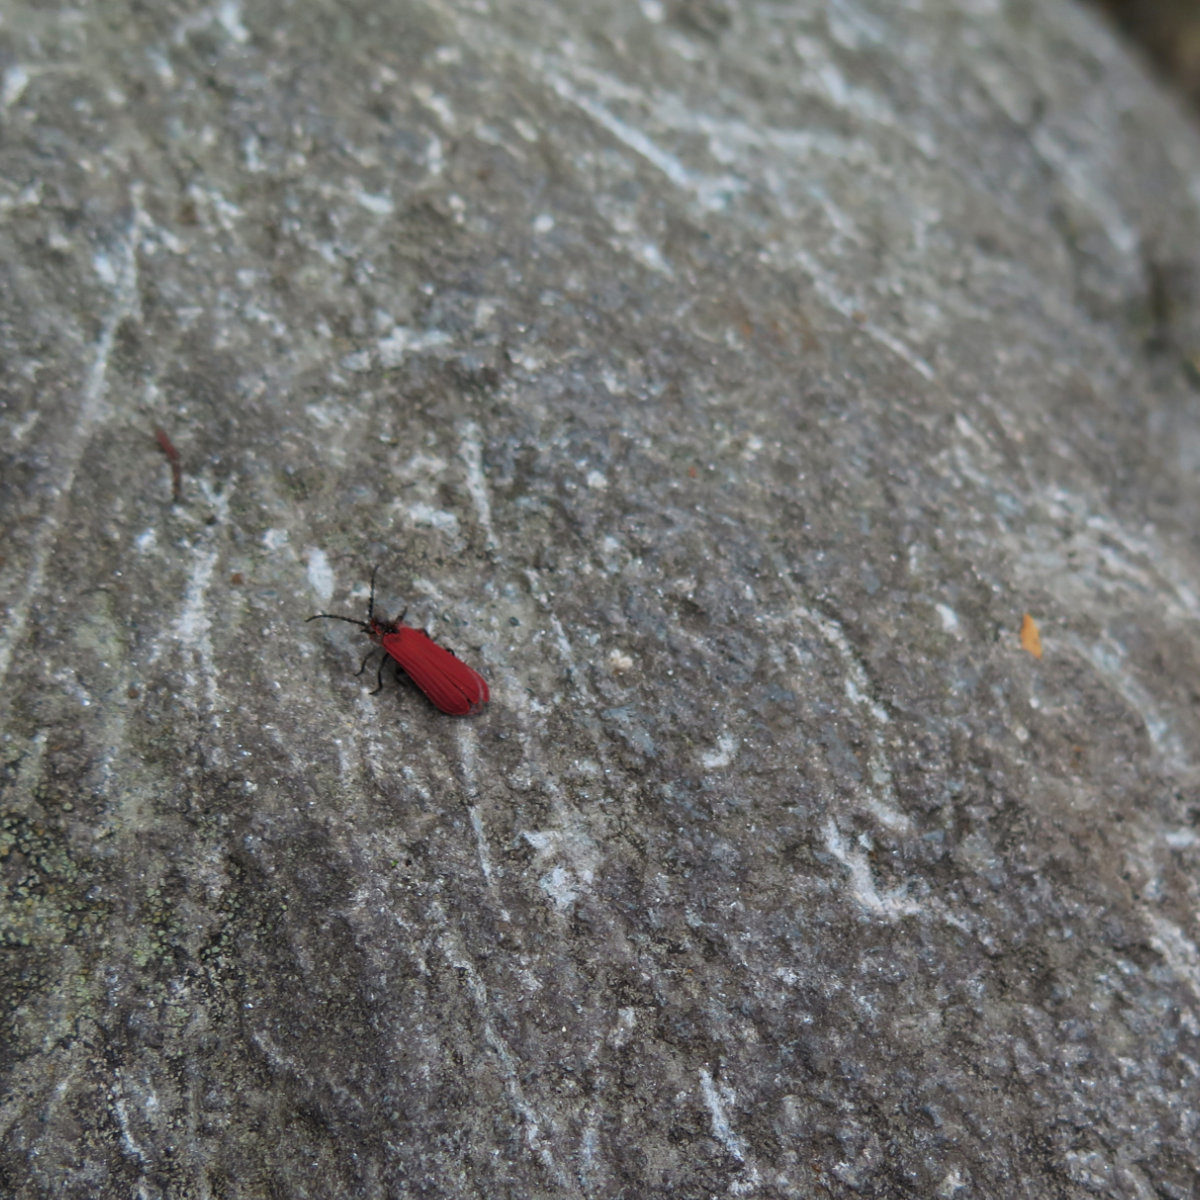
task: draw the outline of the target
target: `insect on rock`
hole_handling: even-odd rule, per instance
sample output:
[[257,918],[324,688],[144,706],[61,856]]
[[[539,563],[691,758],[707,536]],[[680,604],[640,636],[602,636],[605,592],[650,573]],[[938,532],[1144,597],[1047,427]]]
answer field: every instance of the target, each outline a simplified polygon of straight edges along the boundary
[[394,620],[381,619],[375,615],[374,607],[376,566],[372,573],[367,617],[365,621],[337,614],[320,613],[306,619],[336,619],[358,625],[375,644],[382,648],[385,657],[380,663],[375,694],[382,689],[382,669],[387,657],[393,659],[438,710],[446,714],[464,716],[478,713],[490,700],[488,684],[481,675],[419,629],[403,624],[406,609]]

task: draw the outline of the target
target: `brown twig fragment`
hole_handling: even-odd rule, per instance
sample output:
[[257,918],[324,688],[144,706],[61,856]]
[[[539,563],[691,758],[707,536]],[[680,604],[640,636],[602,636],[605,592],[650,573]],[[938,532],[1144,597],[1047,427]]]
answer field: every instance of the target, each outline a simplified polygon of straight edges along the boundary
[[165,455],[170,465],[172,474],[172,503],[179,503],[182,498],[182,482],[181,461],[179,453],[168,435],[162,427],[156,426],[154,430],[155,439]]

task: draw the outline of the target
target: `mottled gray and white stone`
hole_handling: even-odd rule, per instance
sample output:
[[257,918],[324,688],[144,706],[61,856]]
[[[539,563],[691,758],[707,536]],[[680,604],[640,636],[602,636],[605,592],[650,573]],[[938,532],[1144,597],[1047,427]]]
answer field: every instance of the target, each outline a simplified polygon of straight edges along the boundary
[[[1200,131],[1091,12],[1061,0],[745,0],[118,1],[79,5],[7,0],[0,25],[0,598],[1,1194],[19,1200],[306,1198],[1193,1197],[1200,1190]],[[369,697],[359,631],[311,612],[363,613],[374,563],[382,599],[487,674],[494,701],[480,719],[442,718],[406,680]],[[183,497],[175,504],[156,426],[179,448]],[[1026,612],[1041,630],[1039,659],[1018,638]]]

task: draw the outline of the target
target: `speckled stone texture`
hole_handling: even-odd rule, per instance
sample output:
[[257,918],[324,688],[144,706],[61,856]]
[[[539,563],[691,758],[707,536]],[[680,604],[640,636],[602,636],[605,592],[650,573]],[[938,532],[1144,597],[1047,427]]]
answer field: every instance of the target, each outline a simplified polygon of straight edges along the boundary
[[[17,1200],[849,1197],[1193,1198],[1200,1185],[1200,132],[1093,13],[1058,0],[641,1],[326,0],[57,4],[7,0],[0,23],[1,867],[0,1195]],[[309,613],[362,614],[374,563],[382,599],[487,675],[494,700],[479,719],[443,718],[403,679],[371,698],[359,630]],[[156,427],[179,449],[180,502]]]

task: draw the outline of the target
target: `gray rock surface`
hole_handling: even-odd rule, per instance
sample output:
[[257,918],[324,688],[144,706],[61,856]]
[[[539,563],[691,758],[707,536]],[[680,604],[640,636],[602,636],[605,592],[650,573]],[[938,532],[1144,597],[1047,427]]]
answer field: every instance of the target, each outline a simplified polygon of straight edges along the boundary
[[[1200,309],[1200,132],[1090,12],[1058,0],[509,2],[286,0],[59,5],[9,0],[0,26],[3,528],[0,597],[3,920],[0,1193],[12,1198],[485,1197],[1189,1197],[1200,1193]],[[473,721],[441,717],[405,679],[369,697],[359,631],[310,612],[362,613],[375,562],[384,601],[486,672],[494,702]],[[183,498],[175,504],[157,426],[179,447]],[[1040,627],[1040,659],[1018,639],[1024,613]]]

